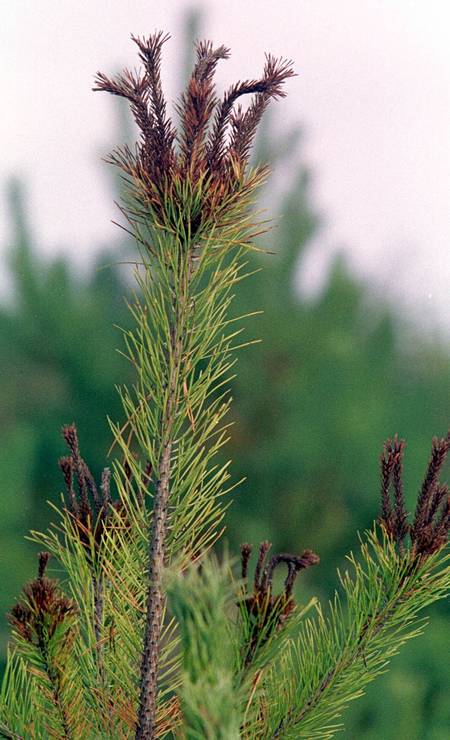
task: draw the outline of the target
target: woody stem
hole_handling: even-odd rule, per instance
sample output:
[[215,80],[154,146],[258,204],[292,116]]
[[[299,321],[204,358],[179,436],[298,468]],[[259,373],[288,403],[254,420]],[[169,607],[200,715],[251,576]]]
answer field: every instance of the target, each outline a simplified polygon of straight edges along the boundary
[[166,558],[166,540],[171,468],[171,458],[173,442],[173,433],[179,394],[179,378],[183,349],[183,340],[185,321],[185,311],[189,272],[187,271],[186,278],[183,282],[183,290],[176,302],[169,361],[170,365],[167,397],[161,425],[161,452],[155,493],[150,532],[148,578],[149,585],[144,640],[141,665],[140,697],[136,740],[149,740],[155,736],[158,683],[158,669],[162,624],[165,605],[165,598],[162,588],[162,575]]

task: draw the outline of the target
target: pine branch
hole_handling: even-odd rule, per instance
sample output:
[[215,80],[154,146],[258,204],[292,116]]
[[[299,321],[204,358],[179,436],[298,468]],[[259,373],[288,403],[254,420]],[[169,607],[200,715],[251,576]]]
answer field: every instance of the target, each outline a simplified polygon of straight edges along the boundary
[[[421,632],[422,624],[418,616],[421,610],[434,601],[445,596],[450,586],[450,570],[447,557],[432,561],[419,567],[408,558],[400,562],[390,541],[379,541],[374,531],[362,546],[362,565],[350,556],[354,571],[352,577],[347,573],[340,578],[345,594],[346,613],[338,596],[330,607],[330,614],[325,618],[320,610],[315,621],[308,621],[289,651],[278,666],[277,682],[286,682],[286,697],[276,706],[270,703],[268,709],[270,719],[267,737],[285,737],[330,738],[341,726],[332,722],[339,717],[349,702],[363,693],[365,686],[386,670],[387,664],[405,642]],[[274,695],[275,672],[266,695]]]
[[[116,543],[119,531],[124,537],[128,547],[131,534],[131,516],[143,518],[142,506],[131,487],[121,499],[113,500],[110,488],[110,472],[108,468],[103,469],[101,483],[98,489],[88,467],[80,453],[77,430],[74,425],[63,427],[63,435],[72,454],[59,460],[66,487],[66,503],[59,513],[60,521],[45,534],[33,532],[32,538],[48,549],[59,561],[67,574],[72,598],[79,606],[77,638],[72,645],[72,650],[80,676],[85,686],[90,688],[84,698],[92,711],[86,713],[92,726],[110,734],[121,727],[122,723],[119,687],[115,671],[111,674],[113,659],[111,648],[111,626],[115,612],[111,610],[108,594],[111,585],[109,568],[110,548]],[[126,665],[128,673],[136,663],[135,655]]]
[[[274,634],[284,628],[285,624],[297,607],[293,595],[293,588],[297,576],[301,571],[319,563],[320,559],[312,550],[306,550],[298,556],[287,553],[275,554],[266,562],[267,555],[271,547],[271,543],[265,541],[260,544],[252,590],[248,592],[247,576],[248,564],[252,549],[247,543],[241,546],[241,556],[242,576],[244,587],[239,603],[242,631],[242,667],[245,672],[266,643],[272,641]],[[273,595],[273,582],[274,572],[281,565],[286,565],[288,570],[284,585],[284,591],[278,595]]]
[[[258,727],[258,716],[267,718],[263,737],[304,738],[331,738],[340,726],[332,723],[339,717],[350,701],[362,694],[365,686],[386,670],[389,661],[407,640],[421,633],[423,622],[419,617],[421,611],[431,603],[447,596],[450,588],[450,556],[444,552],[450,525],[447,500],[442,504],[447,488],[439,483],[439,474],[449,450],[448,439],[434,440],[431,458],[419,497],[413,526],[408,525],[404,508],[401,459],[404,443],[395,439],[386,443],[381,461],[381,539],[376,529],[368,533],[361,546],[361,559],[349,555],[352,571],[339,576],[346,601],[336,595],[326,618],[319,608],[317,618],[306,622],[299,634],[269,672],[264,693],[255,710],[253,727]],[[405,537],[410,532],[411,545],[406,548]],[[279,692],[280,682],[285,689]],[[392,501],[390,491],[391,484],[393,488]]]
[[239,738],[245,703],[245,694],[235,680],[235,663],[239,639],[236,625],[231,621],[229,614],[235,599],[235,592],[230,576],[230,564],[225,560],[221,565],[213,558],[207,558],[200,568],[191,565],[182,576],[178,574],[168,581],[168,589],[170,604],[179,625],[183,658],[181,682],[178,692],[182,715],[182,731],[185,738],[220,738],[230,740]]
[[[131,440],[137,443],[155,472],[156,480],[149,534],[148,594],[142,655],[137,739],[154,736],[157,708],[159,657],[165,600],[161,584],[164,566],[176,556],[188,560],[195,557],[216,538],[213,528],[224,514],[217,502],[228,476],[226,468],[216,469],[211,460],[226,440],[225,425],[220,426],[231,401],[223,387],[233,363],[233,333],[226,335],[227,313],[232,297],[229,292],[239,277],[240,248],[247,247],[256,229],[247,213],[255,190],[265,175],[264,169],[246,173],[244,160],[238,163],[236,154],[223,155],[226,124],[236,98],[245,93],[258,92],[269,98],[283,97],[282,85],[293,73],[289,64],[268,58],[263,80],[236,86],[235,94],[227,97],[216,125],[208,155],[206,133],[216,108],[213,78],[218,61],[230,55],[225,46],[214,50],[209,41],[197,45],[197,63],[178,108],[181,117],[180,154],[175,156],[172,146],[174,133],[166,114],[160,79],[161,46],[166,39],[160,32],[147,40],[135,38],[145,73],[125,73],[114,81],[99,73],[95,88],[128,97],[142,134],[142,143],[133,154],[127,147],[117,150],[110,159],[129,176],[128,191],[123,209],[141,250],[144,273],[136,276],[143,298],[131,308],[138,329],[126,333],[127,355],[138,373],[138,383],[133,393],[123,388],[122,396],[127,418],[128,440],[117,426],[113,426],[117,445],[127,454]],[[247,151],[259,118],[257,114],[241,149]],[[214,165],[220,151],[220,169]]]
[[39,717],[34,717],[30,679],[26,669],[25,661],[19,653],[8,650],[5,671],[3,678],[0,696],[0,737],[4,737],[10,740],[24,740],[31,733],[31,724],[33,721],[33,731],[39,733],[41,725]]
[[185,329],[185,316],[187,295],[183,292],[177,302],[175,325],[170,327],[172,341],[170,351],[172,358],[168,386],[168,397],[161,424],[162,453],[158,469],[158,477],[155,494],[150,535],[150,548],[148,578],[150,586],[148,594],[147,613],[141,669],[141,687],[140,706],[136,738],[145,738],[155,731],[157,678],[159,652],[157,648],[161,638],[161,629],[164,605],[164,597],[162,589],[162,576],[165,562],[168,503],[170,492],[171,458],[173,443],[173,431],[175,423],[175,409],[180,391],[178,379],[183,348],[183,336]]
[[17,648],[31,664],[29,671],[33,678],[31,688],[33,700],[43,713],[43,723],[49,736],[56,736],[70,739],[78,736],[85,724],[85,717],[80,704],[81,696],[79,682],[74,680],[74,667],[71,658],[71,650],[75,636],[76,604],[59,592],[56,583],[45,576],[45,571],[50,554],[44,552],[39,555],[38,577],[23,588],[23,599],[13,606],[9,615],[9,620],[13,627]]

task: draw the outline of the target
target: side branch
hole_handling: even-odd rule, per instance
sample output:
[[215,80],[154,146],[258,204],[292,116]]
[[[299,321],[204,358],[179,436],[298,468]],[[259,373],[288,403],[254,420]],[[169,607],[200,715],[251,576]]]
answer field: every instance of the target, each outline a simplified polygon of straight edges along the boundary
[[[287,707],[284,715],[272,731],[271,738],[278,738],[295,729],[300,737],[307,737],[320,727],[327,738],[332,736],[330,721],[336,719],[351,699],[362,694],[364,686],[382,673],[386,665],[408,639],[420,633],[420,627],[417,616],[423,607],[443,596],[448,583],[448,567],[431,578],[432,566],[429,571],[413,553],[406,557],[402,567],[397,573],[396,582],[390,585],[388,594],[376,598],[372,605],[368,604],[364,620],[353,634],[354,614],[349,616],[349,631],[340,635],[340,645],[336,644],[336,654],[327,666],[323,665],[298,706],[293,703]],[[323,650],[329,631],[338,635],[338,621],[342,613],[339,607],[334,610],[329,623],[325,622],[321,616],[321,626],[310,634],[316,636],[303,644],[302,649],[307,645],[319,654]],[[354,609],[362,592],[360,580],[372,578],[375,571],[359,570],[353,583],[347,576],[342,582],[347,593],[347,603]],[[314,712],[319,720],[314,723]],[[392,549],[388,551],[392,557]]]

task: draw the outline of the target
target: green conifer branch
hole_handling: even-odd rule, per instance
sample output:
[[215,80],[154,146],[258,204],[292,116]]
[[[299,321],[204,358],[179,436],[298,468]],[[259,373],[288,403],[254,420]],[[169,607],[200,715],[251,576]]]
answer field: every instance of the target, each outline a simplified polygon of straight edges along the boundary
[[287,650],[275,664],[267,677],[266,696],[262,703],[265,708],[266,728],[260,737],[305,738],[331,738],[342,726],[337,722],[349,702],[363,694],[365,686],[387,670],[388,663],[406,641],[420,634],[424,625],[419,613],[435,601],[448,595],[450,584],[449,556],[441,553],[423,562],[415,560],[413,556],[399,557],[392,542],[385,535],[380,539],[375,529],[361,545],[361,559],[349,556],[353,573],[346,572],[340,576],[344,599],[337,594],[326,616],[319,607],[315,619],[308,619],[301,628],[299,636],[292,640]]
[[[290,63],[267,55],[263,78],[236,84],[217,106],[213,78],[218,61],[230,55],[225,47],[214,49],[208,41],[197,44],[197,58],[192,75],[178,108],[181,121],[178,134],[168,118],[160,80],[161,49],[167,38],[160,33],[147,38],[134,38],[143,66],[143,72],[126,71],[113,80],[99,72],[96,88],[128,99],[143,138],[134,155],[127,147],[117,150],[110,158],[127,175],[128,189],[123,211],[141,249],[144,274],[137,277],[143,299],[132,309],[139,329],[127,333],[127,353],[139,376],[134,395],[123,391],[129,437],[126,442],[116,427],[116,440],[125,453],[131,441],[138,441],[139,451],[150,462],[155,476],[151,521],[149,527],[148,588],[142,656],[137,738],[154,737],[156,722],[160,644],[165,600],[162,588],[163,569],[175,554],[194,559],[211,539],[211,529],[222,516],[216,502],[228,473],[210,466],[213,456],[226,439],[222,422],[231,402],[227,394],[215,396],[232,365],[233,336],[224,334],[229,299],[225,296],[236,280],[241,248],[248,248],[255,229],[249,210],[253,193],[264,177],[265,170],[247,171],[248,156],[259,119],[271,98],[283,97],[282,83],[293,74]],[[232,114],[234,101],[244,94],[254,94],[251,121]],[[229,124],[233,130],[230,146],[225,143]],[[199,516],[194,520],[192,508],[185,504],[193,504]],[[215,122],[209,134],[209,124],[216,115]]]
[[380,536],[376,527],[362,541],[360,558],[350,555],[352,574],[347,571],[339,576],[345,599],[336,594],[326,617],[319,606],[316,619],[308,619],[301,627],[298,635],[269,670],[265,679],[265,691],[255,709],[253,730],[257,736],[274,738],[281,737],[330,738],[341,726],[334,723],[351,700],[361,696],[366,685],[385,671],[390,660],[408,640],[420,634],[423,624],[419,616],[423,609],[438,600],[447,597],[450,589],[450,556],[446,551],[450,521],[450,494],[447,486],[440,483],[439,477],[450,448],[450,433],[444,439],[433,438],[431,455],[419,495],[413,522],[409,524],[405,506],[402,476],[402,462],[404,442],[395,438],[386,442],[381,460],[381,477]]
[[[50,553],[40,553],[38,577],[23,588],[23,597],[12,607],[9,617],[12,627],[17,653],[23,656],[23,664],[28,662],[28,672],[31,680],[26,692],[29,692],[32,713],[37,712],[47,735],[72,739],[78,736],[88,728],[83,705],[84,699],[73,658],[72,647],[76,637],[76,604],[59,591],[56,581],[51,580],[44,574]],[[19,670],[19,664],[12,659],[11,667],[15,665]]]
[[182,659],[181,678],[178,693],[183,720],[182,729],[184,737],[199,740],[203,738],[220,738],[228,740],[239,739],[245,704],[245,692],[236,679],[236,660],[239,643],[237,625],[231,619],[236,593],[230,578],[230,564],[226,559],[220,564],[213,558],[203,561],[201,571],[192,565],[182,576],[176,574],[168,584],[168,597],[180,630]]
[[16,651],[9,649],[7,655],[6,668],[3,678],[0,696],[0,737],[8,738],[8,740],[24,740],[31,732],[31,726],[37,735],[41,729],[41,718],[34,711],[32,699],[31,684],[24,658]]

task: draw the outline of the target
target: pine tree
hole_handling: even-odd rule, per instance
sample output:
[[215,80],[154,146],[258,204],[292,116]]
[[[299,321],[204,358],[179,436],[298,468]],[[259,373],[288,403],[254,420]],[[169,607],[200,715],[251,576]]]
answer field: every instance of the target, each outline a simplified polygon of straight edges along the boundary
[[[450,436],[435,441],[412,523],[408,520],[403,489],[402,459],[404,443],[396,438],[386,443],[381,460],[381,507],[378,523],[362,537],[359,556],[349,555],[349,570],[340,575],[342,591],[325,610],[315,598],[302,607],[293,594],[298,574],[320,560],[312,550],[271,555],[268,540],[259,545],[253,580],[249,585],[250,544],[241,546],[241,578],[231,557],[216,558],[209,552],[222,534],[227,495],[233,486],[228,464],[217,461],[229,435],[230,384],[238,350],[244,317],[233,315],[233,294],[249,276],[245,257],[267,225],[251,212],[257,191],[268,173],[264,166],[250,167],[248,161],[257,126],[270,101],[284,96],[284,84],[293,74],[291,62],[267,55],[263,76],[232,85],[219,102],[212,82],[218,62],[230,56],[227,48],[199,42],[194,69],[177,107],[180,123],[177,131],[168,116],[160,78],[161,52],[167,37],[159,32],[148,38],[134,37],[143,70],[125,72],[112,79],[99,72],[95,88],[127,99],[142,136],[134,149],[121,146],[109,158],[126,180],[121,211],[139,250],[134,273],[138,290],[130,306],[133,328],[124,330],[124,353],[135,375],[134,385],[119,388],[125,420],[111,423],[114,456],[97,481],[82,456],[76,427],[72,423],[62,430],[69,453],[59,461],[66,489],[54,528],[31,536],[46,548],[39,556],[38,577],[24,587],[23,595],[10,611],[13,639],[0,701],[0,734],[8,738],[211,737],[333,737],[343,708],[382,672],[401,645],[421,631],[420,610],[449,593],[450,571],[445,551],[450,523],[450,492],[439,476],[450,448]],[[65,573],[61,585],[46,575],[51,554]],[[277,586],[280,565],[288,570],[282,589]],[[246,110],[238,102],[243,95],[252,95]]]

